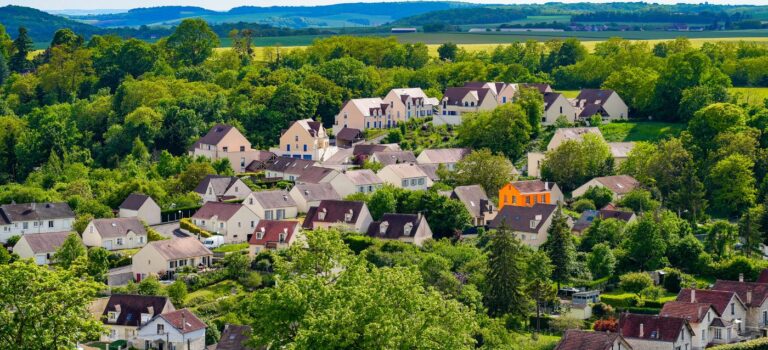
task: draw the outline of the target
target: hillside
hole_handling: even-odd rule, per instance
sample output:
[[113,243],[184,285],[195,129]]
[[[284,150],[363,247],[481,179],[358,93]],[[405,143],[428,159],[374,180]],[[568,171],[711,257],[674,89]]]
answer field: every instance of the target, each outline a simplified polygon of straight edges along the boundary
[[100,28],[63,17],[52,15],[48,13],[27,7],[9,5],[9,6],[0,7],[0,22],[11,36],[15,37],[19,26],[22,26],[27,28],[32,39],[37,42],[48,42],[57,29],[68,28],[82,35],[89,36],[103,32]]
[[212,24],[224,23],[249,22],[294,28],[323,27],[377,26],[408,16],[463,6],[473,6],[465,3],[440,1],[428,1],[419,3],[407,2],[385,3],[355,3],[320,6],[282,6],[264,7],[244,6],[221,12],[195,7],[186,7],[170,6],[135,9],[122,13],[105,14],[69,17],[103,28],[114,27],[149,25],[174,25],[185,18],[200,17]]

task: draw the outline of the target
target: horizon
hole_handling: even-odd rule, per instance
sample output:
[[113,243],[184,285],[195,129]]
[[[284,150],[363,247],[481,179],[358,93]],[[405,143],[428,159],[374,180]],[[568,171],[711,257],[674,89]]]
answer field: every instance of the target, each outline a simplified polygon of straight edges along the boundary
[[[90,0],[71,0],[66,2],[54,3],[49,0],[0,0],[0,6],[12,5],[36,8],[43,11],[55,11],[59,12],[76,11],[80,12],[87,11],[112,11],[119,12],[137,8],[145,8],[171,6],[185,6],[198,7],[218,11],[227,11],[233,8],[245,6],[262,7],[285,6],[297,7],[306,6],[319,6],[354,3],[408,2],[403,0],[356,0],[349,1],[327,0],[307,0],[299,4],[286,5],[284,0],[268,0],[256,2],[245,0],[221,0],[217,1],[203,0],[105,0],[97,3]],[[765,0],[712,0],[708,1],[660,0],[645,2],[667,5],[672,5],[680,3],[689,4],[741,5],[765,5]],[[475,4],[494,5],[544,4],[549,1],[511,0],[502,1],[496,0],[471,0],[469,1],[455,1]],[[608,3],[631,2],[635,1],[607,0],[558,0],[562,3]],[[437,0],[425,0],[429,1],[439,1]],[[413,2],[423,2],[421,1],[409,1]]]

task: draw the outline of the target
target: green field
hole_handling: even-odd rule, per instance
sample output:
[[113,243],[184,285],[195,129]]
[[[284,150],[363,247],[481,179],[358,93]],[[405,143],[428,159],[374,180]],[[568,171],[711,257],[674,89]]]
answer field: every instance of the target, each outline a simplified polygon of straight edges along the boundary
[[615,122],[602,125],[599,127],[606,141],[611,142],[648,141],[655,141],[666,138],[678,136],[684,128],[685,124],[675,123],[653,122]]
[[738,96],[739,102],[752,104],[759,105],[763,105],[768,97],[768,87],[740,87],[738,88],[730,88],[729,93],[735,96]]
[[578,96],[579,92],[579,90],[559,90],[555,91],[558,92],[562,94],[567,98],[575,98]]

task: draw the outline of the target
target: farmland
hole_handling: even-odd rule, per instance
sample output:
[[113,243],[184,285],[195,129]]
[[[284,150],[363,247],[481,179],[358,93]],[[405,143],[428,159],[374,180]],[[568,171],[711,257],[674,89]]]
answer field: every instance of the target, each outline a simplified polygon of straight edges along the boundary
[[753,87],[749,88],[741,87],[729,89],[729,93],[733,95],[738,97],[739,102],[747,103],[756,105],[760,105],[764,104],[765,99],[768,99],[768,88],[764,87]]

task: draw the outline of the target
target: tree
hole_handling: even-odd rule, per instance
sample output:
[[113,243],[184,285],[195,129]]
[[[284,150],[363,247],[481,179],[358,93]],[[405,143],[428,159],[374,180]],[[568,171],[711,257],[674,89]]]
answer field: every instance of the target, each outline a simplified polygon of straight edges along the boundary
[[579,213],[582,213],[587,210],[596,210],[596,207],[593,201],[589,199],[586,198],[582,198],[577,200],[571,204],[571,208],[575,211]]
[[565,191],[573,190],[590,179],[610,174],[613,170],[613,160],[609,146],[601,137],[591,134],[585,134],[581,141],[571,140],[565,142],[555,149],[547,152],[541,166],[542,178],[555,182]]
[[528,118],[528,123],[531,128],[532,135],[538,135],[544,110],[542,107],[544,103],[543,96],[536,88],[523,88],[519,91],[519,95],[517,98],[516,103],[520,105]]
[[439,46],[437,50],[440,60],[447,61],[455,61],[457,54],[458,50],[458,46],[453,43],[444,43]]
[[637,188],[624,195],[619,202],[619,206],[632,209],[636,213],[640,213],[654,210],[660,206],[659,202],[653,199],[650,192],[642,189]]
[[101,282],[106,280],[106,276],[110,267],[110,262],[109,260],[111,253],[104,248],[100,247],[93,247],[88,250],[87,257],[87,273],[96,280]]
[[[705,239],[707,253],[708,252],[718,259],[725,259],[730,257],[734,246],[738,241],[738,227],[724,220],[716,220],[710,227],[707,232],[706,241]],[[749,213],[745,213],[745,217],[742,219],[748,219],[750,225],[754,225],[754,219]],[[754,235],[755,231],[754,226],[749,228],[750,235]]]
[[653,270],[664,267],[666,260],[667,243],[661,233],[656,218],[655,213],[645,213],[638,221],[631,225],[626,230],[626,239],[622,245],[626,252],[625,258],[629,261],[625,265],[637,270]]
[[587,260],[587,264],[594,277],[598,279],[612,275],[614,271],[616,260],[609,245],[604,243],[600,243],[593,246],[591,251],[588,255]]
[[647,170],[656,187],[665,199],[665,205],[671,209],[680,212],[688,211],[690,219],[695,221],[699,213],[703,212],[706,206],[704,186],[698,176],[692,154],[686,149],[680,139],[674,138],[660,142],[657,150],[648,162]]
[[184,307],[185,299],[188,293],[186,283],[181,279],[176,279],[172,284],[167,287],[167,293],[173,304],[178,308]]
[[0,85],[3,85],[6,81],[10,73],[6,57],[2,54],[0,54]]
[[184,19],[175,30],[167,39],[166,45],[178,64],[183,65],[198,65],[204,62],[213,53],[213,49],[219,45],[218,35],[210,28],[205,20],[201,19]]
[[239,252],[234,252],[227,255],[224,259],[224,265],[226,268],[227,276],[234,280],[238,280],[243,277],[247,275],[250,264],[250,260],[247,255],[242,254]]
[[641,67],[628,66],[614,72],[603,82],[602,87],[605,89],[612,89],[618,93],[631,109],[631,116],[636,117],[649,115],[654,103],[654,93],[659,76],[655,70]]
[[645,272],[632,272],[620,276],[620,281],[619,285],[622,290],[638,294],[643,290],[654,285],[653,280],[649,274]]
[[491,315],[500,316],[508,314],[521,318],[527,314],[530,301],[524,289],[526,278],[526,257],[528,253],[519,240],[513,236],[512,232],[505,227],[501,227],[491,234],[491,238],[488,247],[488,268],[486,278],[486,289],[484,293],[484,302]]
[[19,27],[17,37],[13,42],[13,50],[14,52],[9,61],[9,67],[12,72],[25,73],[32,69],[32,63],[29,61],[28,56],[33,47],[33,41],[29,36],[26,27]]
[[541,308],[542,304],[555,298],[558,293],[552,287],[550,277],[553,271],[553,267],[549,259],[545,253],[541,251],[531,252],[531,255],[528,264],[527,277],[529,282],[527,288],[530,298],[536,303],[536,332],[540,331]]
[[566,283],[570,281],[576,258],[576,252],[574,243],[566,217],[562,214],[562,210],[559,206],[555,212],[549,229],[547,233],[548,237],[544,245],[544,248],[554,267],[552,275],[552,279],[557,283],[557,288],[559,291],[561,283]]
[[65,269],[69,269],[73,262],[79,257],[86,256],[87,252],[86,248],[82,243],[78,234],[74,233],[71,233],[53,255],[53,260],[61,267]]
[[64,347],[73,348],[80,342],[98,338],[103,331],[102,321],[92,318],[87,308],[101,288],[99,284],[83,279],[65,270],[54,270],[44,266],[36,266],[32,261],[18,261],[8,265],[0,265],[0,311],[0,325],[0,349],[26,349],[35,350],[56,349]]
[[688,125],[687,131],[691,136],[690,140],[696,148],[694,153],[703,157],[706,157],[712,149],[713,145],[711,141],[719,134],[724,132],[737,130],[742,127],[746,126],[747,116],[742,108],[732,104],[726,103],[715,103],[704,108],[696,112]]
[[763,230],[761,223],[765,215],[765,210],[763,206],[758,206],[747,210],[746,211],[739,221],[738,230],[744,244],[743,249],[744,253],[750,258],[752,254],[760,252],[760,244],[764,242]]
[[712,104],[724,102],[728,102],[728,91],[726,87],[720,86],[704,85],[706,86],[695,86],[683,90],[678,111],[679,118],[684,122],[692,119],[696,112]]
[[494,195],[507,183],[512,180],[515,169],[511,162],[507,158],[500,154],[493,154],[489,149],[483,149],[475,150],[456,163],[455,171],[450,175],[458,185],[472,185],[479,184],[489,194]]
[[163,289],[162,291],[162,286],[156,276],[150,276],[145,278],[138,284],[137,288],[138,294],[148,296],[157,296],[162,295]]
[[395,213],[397,209],[397,201],[394,194],[395,188],[390,186],[388,187],[382,188],[373,193],[367,203],[369,210],[374,220],[378,220],[386,213]]
[[754,165],[753,161],[745,156],[738,154],[733,154],[715,164],[710,173],[708,179],[711,184],[711,199],[716,208],[727,214],[734,214],[742,212],[754,204],[756,197],[757,191],[755,187],[755,180],[752,168]]
[[466,113],[462,117],[462,122],[457,128],[459,142],[463,145],[475,149],[488,148],[491,152],[503,154],[510,158],[515,159],[522,156],[529,140],[531,127],[528,122],[528,118],[519,104],[504,104],[499,106],[491,112]]
[[207,162],[193,162],[187,166],[187,167],[179,176],[179,180],[182,191],[187,192],[191,191],[207,176],[216,173],[214,168]]
[[609,189],[605,187],[601,186],[590,186],[580,198],[585,198],[591,200],[594,204],[596,208],[603,208],[613,200],[613,192]]

